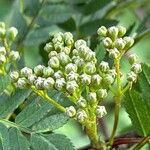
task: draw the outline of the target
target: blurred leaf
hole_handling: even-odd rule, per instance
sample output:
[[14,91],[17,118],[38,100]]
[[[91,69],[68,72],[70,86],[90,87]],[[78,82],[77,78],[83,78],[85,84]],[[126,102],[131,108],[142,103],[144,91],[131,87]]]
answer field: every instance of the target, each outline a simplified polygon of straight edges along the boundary
[[150,135],[150,126],[147,124],[150,124],[150,102],[148,102],[148,99],[146,99],[142,98],[140,94],[133,90],[132,90],[128,92],[127,92],[125,96],[124,105],[126,109],[127,113],[128,113],[133,125],[136,130],[140,135],[145,136]]
[[8,75],[4,76],[0,76],[0,94],[4,91],[10,82],[10,79]]

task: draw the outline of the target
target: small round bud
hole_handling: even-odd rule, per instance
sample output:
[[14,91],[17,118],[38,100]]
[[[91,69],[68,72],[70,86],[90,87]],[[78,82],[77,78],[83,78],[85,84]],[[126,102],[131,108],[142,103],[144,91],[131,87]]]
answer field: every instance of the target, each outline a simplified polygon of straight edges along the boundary
[[126,28],[122,26],[118,26],[118,37],[123,37],[124,36],[126,32]]
[[78,40],[74,43],[75,48],[78,50],[81,45],[85,45],[86,47],[86,44],[87,46],[86,41],[82,40],[82,39]]
[[95,103],[97,100],[97,96],[95,92],[90,92],[87,97],[87,99],[89,102],[90,103]]
[[109,74],[105,74],[107,75],[104,77],[104,80],[105,84],[109,85],[113,83],[114,82],[114,78]]
[[91,63],[91,61],[95,63],[97,62],[96,56],[95,52],[94,52],[90,50],[91,51],[88,51],[85,57],[85,61],[90,61]]
[[66,85],[66,89],[67,89],[69,93],[74,93],[78,88],[79,87],[77,83],[75,82],[77,81],[68,81]]
[[128,59],[128,60],[131,65],[137,62],[138,57],[136,56],[138,55],[132,54],[131,54]]
[[73,37],[73,36],[70,32],[66,32],[65,34],[64,32],[64,40],[66,45],[70,47],[71,46],[72,46],[74,42]]
[[102,26],[98,29],[97,34],[101,36],[106,37],[107,33],[107,28],[104,26]]
[[16,61],[20,59],[20,56],[18,51],[11,51],[9,55],[9,56],[12,61]]
[[28,80],[30,84],[34,84],[34,83],[37,78],[37,76],[33,74],[32,73],[29,77],[28,75]]
[[74,117],[76,114],[76,109],[72,106],[68,107],[66,107],[66,114],[70,117]]
[[103,43],[104,47],[109,48],[111,48],[113,43],[111,39],[109,37],[105,37],[107,38],[103,39]]
[[55,88],[59,91],[61,91],[64,87],[66,83],[64,78],[59,78],[61,79],[56,79],[55,86]]
[[64,46],[61,50],[61,52],[63,52],[68,55],[70,54],[71,50],[70,48],[65,46],[65,48]]
[[44,80],[43,86],[45,89],[49,89],[53,88],[55,82],[53,78],[50,77]]
[[58,53],[55,51],[50,51],[48,56],[49,58],[49,59],[54,56],[57,56]]
[[19,77],[19,73],[16,71],[14,71],[10,73],[10,77],[13,82],[16,82],[17,81]]
[[77,72],[77,68],[78,69],[76,65],[77,64],[70,63],[65,67],[65,71],[67,74],[71,72],[71,71],[76,72]]
[[22,77],[28,77],[33,73],[32,69],[28,68],[29,67],[25,67],[23,68],[22,68],[20,72]]
[[100,71],[103,72],[107,72],[109,69],[109,64],[107,62],[103,61],[102,61],[99,66]]
[[20,77],[16,83],[16,86],[21,89],[26,88],[28,84],[27,79],[23,77],[21,79]]
[[63,78],[63,76],[64,76],[62,71],[60,70],[58,70],[58,71],[54,73],[54,78],[57,79]]
[[51,42],[49,43],[47,43],[44,48],[45,51],[49,53],[54,49],[53,43]]
[[91,76],[87,74],[83,73],[85,74],[83,74],[80,76],[81,82],[81,84],[85,85],[89,85],[91,82]]
[[107,97],[107,90],[105,89],[99,89],[97,92],[97,94],[98,98],[103,99]]
[[80,75],[72,71],[67,75],[67,78],[66,76],[67,81],[72,81],[73,80],[77,81],[79,76]]
[[100,118],[101,118],[107,114],[105,107],[106,106],[98,106],[96,110],[96,115]]
[[135,63],[137,64],[133,64],[131,68],[132,71],[137,74],[141,72],[142,70],[141,64]]
[[53,68],[56,69],[58,69],[60,65],[59,59],[55,56],[49,59],[51,60],[48,61],[48,65]]
[[77,67],[81,69],[81,67],[82,69],[85,64],[85,61],[81,58],[77,58],[73,60],[74,62],[77,66]]
[[37,89],[42,90],[44,85],[45,78],[39,77],[35,80],[34,84]]
[[86,54],[87,56],[89,51],[90,51],[89,47],[86,46],[86,45],[82,45],[78,48],[79,56],[84,58],[85,56],[86,58]]
[[82,108],[85,108],[87,106],[87,102],[82,96],[78,99],[77,104],[78,106]]
[[5,47],[0,47],[0,55],[6,55],[6,51]]
[[120,39],[115,40],[114,44],[115,48],[117,48],[119,50],[123,50],[126,44],[124,40],[122,38],[118,38]]
[[53,43],[59,43],[57,42],[63,43],[63,33],[61,32],[54,34],[54,38],[52,40]]
[[6,58],[4,54],[3,56],[1,53],[0,58],[0,65],[4,64],[6,62]]
[[44,67],[43,70],[43,76],[47,78],[48,77],[52,76],[54,74],[54,70],[50,67]]
[[114,69],[112,69],[108,71],[108,74],[112,76],[112,78],[115,78],[117,74],[116,75],[116,70]]
[[134,43],[134,39],[131,37],[124,37],[123,39],[125,42],[126,43],[125,46],[126,49],[130,48]]
[[34,68],[34,72],[36,76],[41,76],[43,73],[44,66],[43,65],[39,65],[35,67]]
[[127,76],[127,80],[130,82],[136,82],[137,78],[137,74],[136,74],[132,71],[128,73]]
[[4,38],[6,31],[5,27],[5,23],[4,22],[0,22],[0,38]]
[[94,86],[99,86],[101,84],[102,78],[99,74],[96,74],[92,76],[91,79],[91,85]]
[[85,111],[83,110],[81,110],[77,112],[76,117],[77,115],[77,119],[80,123],[84,123],[86,121],[87,117],[87,115]]
[[85,65],[84,70],[86,74],[92,74],[96,72],[96,69],[95,64],[89,62]]
[[59,57],[58,55],[61,65],[65,66],[66,65],[70,62],[71,62],[70,57],[63,52],[59,53]]
[[74,57],[75,56],[78,56],[79,54],[78,50],[77,49],[73,49],[72,53]]
[[60,52],[64,47],[64,43],[63,43],[58,42],[54,44],[54,49],[58,52]]
[[115,59],[119,56],[120,52],[115,48],[114,49],[110,49],[109,53],[109,57]]
[[10,27],[12,28],[9,28],[7,32],[7,36],[10,41],[14,41],[14,40],[16,37],[18,33],[18,30],[14,27]]
[[113,26],[111,27],[109,27],[108,30],[108,34],[111,38],[111,39],[115,40],[117,38],[118,34],[118,32],[119,32],[117,27]]

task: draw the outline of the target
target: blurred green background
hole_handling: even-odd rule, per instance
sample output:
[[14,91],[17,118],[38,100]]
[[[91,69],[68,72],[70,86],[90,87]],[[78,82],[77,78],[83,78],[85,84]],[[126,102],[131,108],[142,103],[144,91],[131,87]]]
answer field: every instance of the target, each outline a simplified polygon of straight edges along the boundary
[[[104,52],[101,43],[96,46],[98,42],[97,42],[96,31],[99,26],[104,25],[108,26],[113,25],[119,24],[125,26],[128,30],[128,34],[133,35],[134,32],[140,35],[142,38],[139,37],[139,41],[132,49],[130,53],[134,52],[138,55],[141,62],[148,64],[150,64],[150,36],[149,32],[150,26],[150,0],[0,0],[0,21],[5,21],[8,26],[12,25],[17,27],[20,33],[16,42],[17,46],[13,47],[19,50],[24,58],[23,64],[27,66],[32,67],[40,63],[44,64],[47,57],[43,52],[43,45],[48,39],[49,35],[59,31],[69,31],[73,33],[75,37],[75,39],[79,38],[83,38],[88,41],[93,50],[95,50],[100,60],[104,58]],[[81,130],[81,128],[78,124],[71,120],[68,124],[61,128],[56,131],[67,135],[73,142],[77,148],[86,147],[89,143],[88,139]],[[131,123],[129,118],[124,109],[122,108],[119,125],[118,134],[122,133],[126,133],[127,129],[132,130]],[[112,128],[113,119],[112,106],[113,106],[112,101],[108,97],[108,101],[106,102],[106,106],[108,114],[104,119],[106,126],[109,134]],[[123,67],[122,68],[123,72],[127,72],[129,67],[123,59],[122,63]],[[94,39],[97,43],[93,43]]]

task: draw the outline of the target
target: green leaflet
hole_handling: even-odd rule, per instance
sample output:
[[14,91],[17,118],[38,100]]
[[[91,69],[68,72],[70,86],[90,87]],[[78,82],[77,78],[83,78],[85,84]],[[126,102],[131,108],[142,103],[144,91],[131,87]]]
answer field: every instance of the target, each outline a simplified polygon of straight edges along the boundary
[[16,109],[30,94],[31,92],[31,90],[21,90],[19,89],[15,91],[15,92],[11,97],[5,96],[4,99],[1,99],[0,104],[0,116],[1,118],[5,118],[6,117]]

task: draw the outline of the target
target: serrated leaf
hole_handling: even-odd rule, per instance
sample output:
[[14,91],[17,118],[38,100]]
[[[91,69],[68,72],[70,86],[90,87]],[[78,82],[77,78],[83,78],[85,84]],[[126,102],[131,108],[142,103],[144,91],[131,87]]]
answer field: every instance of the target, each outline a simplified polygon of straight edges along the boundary
[[30,145],[25,136],[23,136],[23,134],[16,128],[10,128],[9,131],[9,138],[10,146],[10,150],[30,150]]
[[128,113],[133,125],[136,130],[140,135],[145,136],[150,135],[150,125],[149,127],[150,121],[150,103],[149,99],[143,99],[138,92],[137,92],[133,90],[132,90],[128,92],[127,92],[125,96],[124,105],[126,109],[127,113]]
[[10,82],[10,80],[8,76],[0,76],[0,94],[4,91]]
[[3,118],[7,117],[7,115],[8,115],[14,111],[30,94],[31,92],[31,90],[21,90],[19,89],[15,91],[15,92],[11,97],[5,96],[4,101],[3,98],[0,102],[0,117]]

